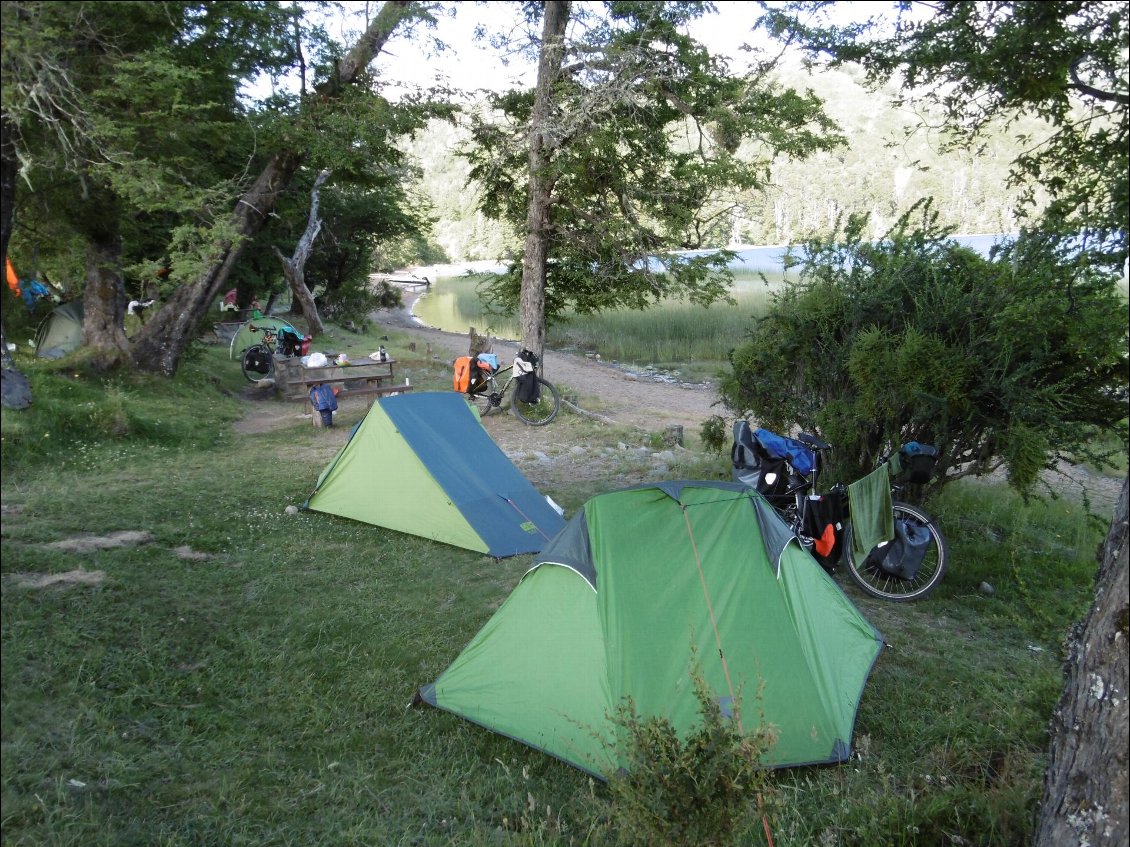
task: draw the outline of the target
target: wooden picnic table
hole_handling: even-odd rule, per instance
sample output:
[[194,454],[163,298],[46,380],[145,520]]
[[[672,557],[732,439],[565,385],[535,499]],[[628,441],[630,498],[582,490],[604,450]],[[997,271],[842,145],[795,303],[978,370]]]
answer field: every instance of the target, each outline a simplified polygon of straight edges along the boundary
[[[334,363],[316,367],[304,367],[299,357],[287,357],[275,356],[276,390],[282,393],[284,399],[304,401],[313,414],[313,407],[310,401],[310,389],[316,385],[327,384],[334,386],[339,401],[352,396],[366,396],[370,405],[378,396],[410,391],[412,387],[406,384],[398,384],[395,373],[396,360],[389,358],[381,362],[366,358],[341,364]],[[321,425],[320,415],[312,414],[316,427]],[[333,362],[337,356],[328,357]]]

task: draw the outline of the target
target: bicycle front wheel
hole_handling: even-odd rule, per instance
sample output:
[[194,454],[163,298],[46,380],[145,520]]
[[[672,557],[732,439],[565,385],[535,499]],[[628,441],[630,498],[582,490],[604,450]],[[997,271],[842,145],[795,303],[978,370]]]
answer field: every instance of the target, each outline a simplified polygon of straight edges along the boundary
[[501,400],[493,380],[474,391],[468,392],[466,396],[469,403],[475,407],[482,418],[496,409],[500,408]]
[[929,535],[925,554],[912,578],[906,578],[892,573],[892,569],[884,566],[884,552],[878,547],[857,563],[852,553],[850,524],[844,538],[844,560],[851,579],[866,593],[877,598],[897,602],[906,602],[925,598],[935,590],[944,576],[948,560],[947,544],[930,515],[918,507],[895,501],[893,505],[894,519],[927,530]]
[[274,365],[273,356],[265,345],[256,345],[246,349],[243,353],[241,359],[241,368],[244,376],[251,382],[256,384],[273,378],[274,372]]
[[539,426],[547,424],[557,416],[560,408],[560,394],[554,385],[541,377],[536,377],[539,390],[539,399],[533,403],[527,403],[519,400],[517,391],[513,390],[511,396],[511,409],[515,416],[528,425]]

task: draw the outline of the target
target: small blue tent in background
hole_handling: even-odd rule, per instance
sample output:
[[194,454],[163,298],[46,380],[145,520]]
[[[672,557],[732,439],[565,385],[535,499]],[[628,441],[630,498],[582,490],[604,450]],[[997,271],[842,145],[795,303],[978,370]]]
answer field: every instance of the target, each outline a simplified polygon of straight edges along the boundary
[[418,392],[380,397],[321,475],[305,508],[338,515],[500,557],[539,552],[566,524],[561,513],[549,499],[540,494],[493,441],[462,394],[451,392]]

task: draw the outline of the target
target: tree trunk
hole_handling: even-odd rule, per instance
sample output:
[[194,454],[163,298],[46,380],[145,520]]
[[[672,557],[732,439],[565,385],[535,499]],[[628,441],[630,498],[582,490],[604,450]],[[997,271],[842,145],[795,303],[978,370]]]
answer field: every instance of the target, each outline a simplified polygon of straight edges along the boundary
[[1128,580],[1128,477],[1123,486],[1110,530],[1102,549],[1094,603],[1081,629],[1072,636],[1066,667],[1066,686],[1052,720],[1050,749],[1035,842],[1036,847],[1059,847],[1063,845],[1127,845],[1130,834],[1128,819],[1128,745],[1130,741],[1128,669],[1128,635],[1130,608],[1130,584]]
[[294,296],[300,305],[309,327],[310,335],[323,335],[325,330],[311,292],[306,285],[304,277],[304,267],[310,254],[313,242],[322,227],[318,212],[321,187],[330,175],[330,170],[323,170],[318,176],[311,191],[311,205],[307,228],[296,246],[293,258],[288,259],[276,248],[277,253],[283,265],[283,269]]
[[[210,267],[194,281],[179,288],[147,322],[137,337],[132,354],[133,365],[139,369],[171,376],[175,374],[182,356],[213,301],[227,286],[229,278],[246,242],[260,231],[302,162],[303,151],[285,149],[274,156],[249,190],[240,198],[232,215],[231,227],[237,236],[220,246]],[[336,72],[314,91],[320,99],[332,99],[347,85],[355,83],[363,70],[381,50],[400,23],[410,16],[414,5],[406,0],[389,0],[382,7],[366,31],[346,56],[337,62]]]
[[129,346],[123,327],[124,314],[123,285],[119,271],[120,263],[120,242],[115,234],[105,233],[91,237],[87,244],[86,275],[83,298],[83,323],[85,344],[94,351],[93,363],[98,369],[107,370],[128,362]]
[[529,134],[529,172],[527,226],[519,306],[523,347],[543,358],[545,335],[545,295],[550,229],[550,214],[554,181],[550,168],[555,143],[550,132],[553,104],[553,87],[561,73],[564,54],[564,36],[570,13],[570,3],[566,0],[546,0],[544,12],[543,31],[533,109]]

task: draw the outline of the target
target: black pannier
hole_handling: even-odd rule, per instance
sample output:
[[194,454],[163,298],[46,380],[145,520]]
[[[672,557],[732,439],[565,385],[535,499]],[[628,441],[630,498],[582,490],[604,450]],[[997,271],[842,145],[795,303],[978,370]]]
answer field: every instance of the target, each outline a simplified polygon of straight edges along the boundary
[[540,386],[537,380],[536,371],[539,359],[535,353],[526,349],[522,349],[516,358],[514,366],[516,384],[516,397],[518,401],[528,404],[533,404],[538,402],[540,398]]
[[789,467],[786,459],[772,456],[754,436],[746,420],[737,420],[733,429],[734,441],[731,452],[734,480],[755,490],[764,496],[776,507],[784,507],[791,498],[786,492],[790,490]]
[[923,485],[931,480],[938,459],[938,451],[932,446],[915,442],[909,442],[900,447],[899,456],[902,477],[910,484]]

